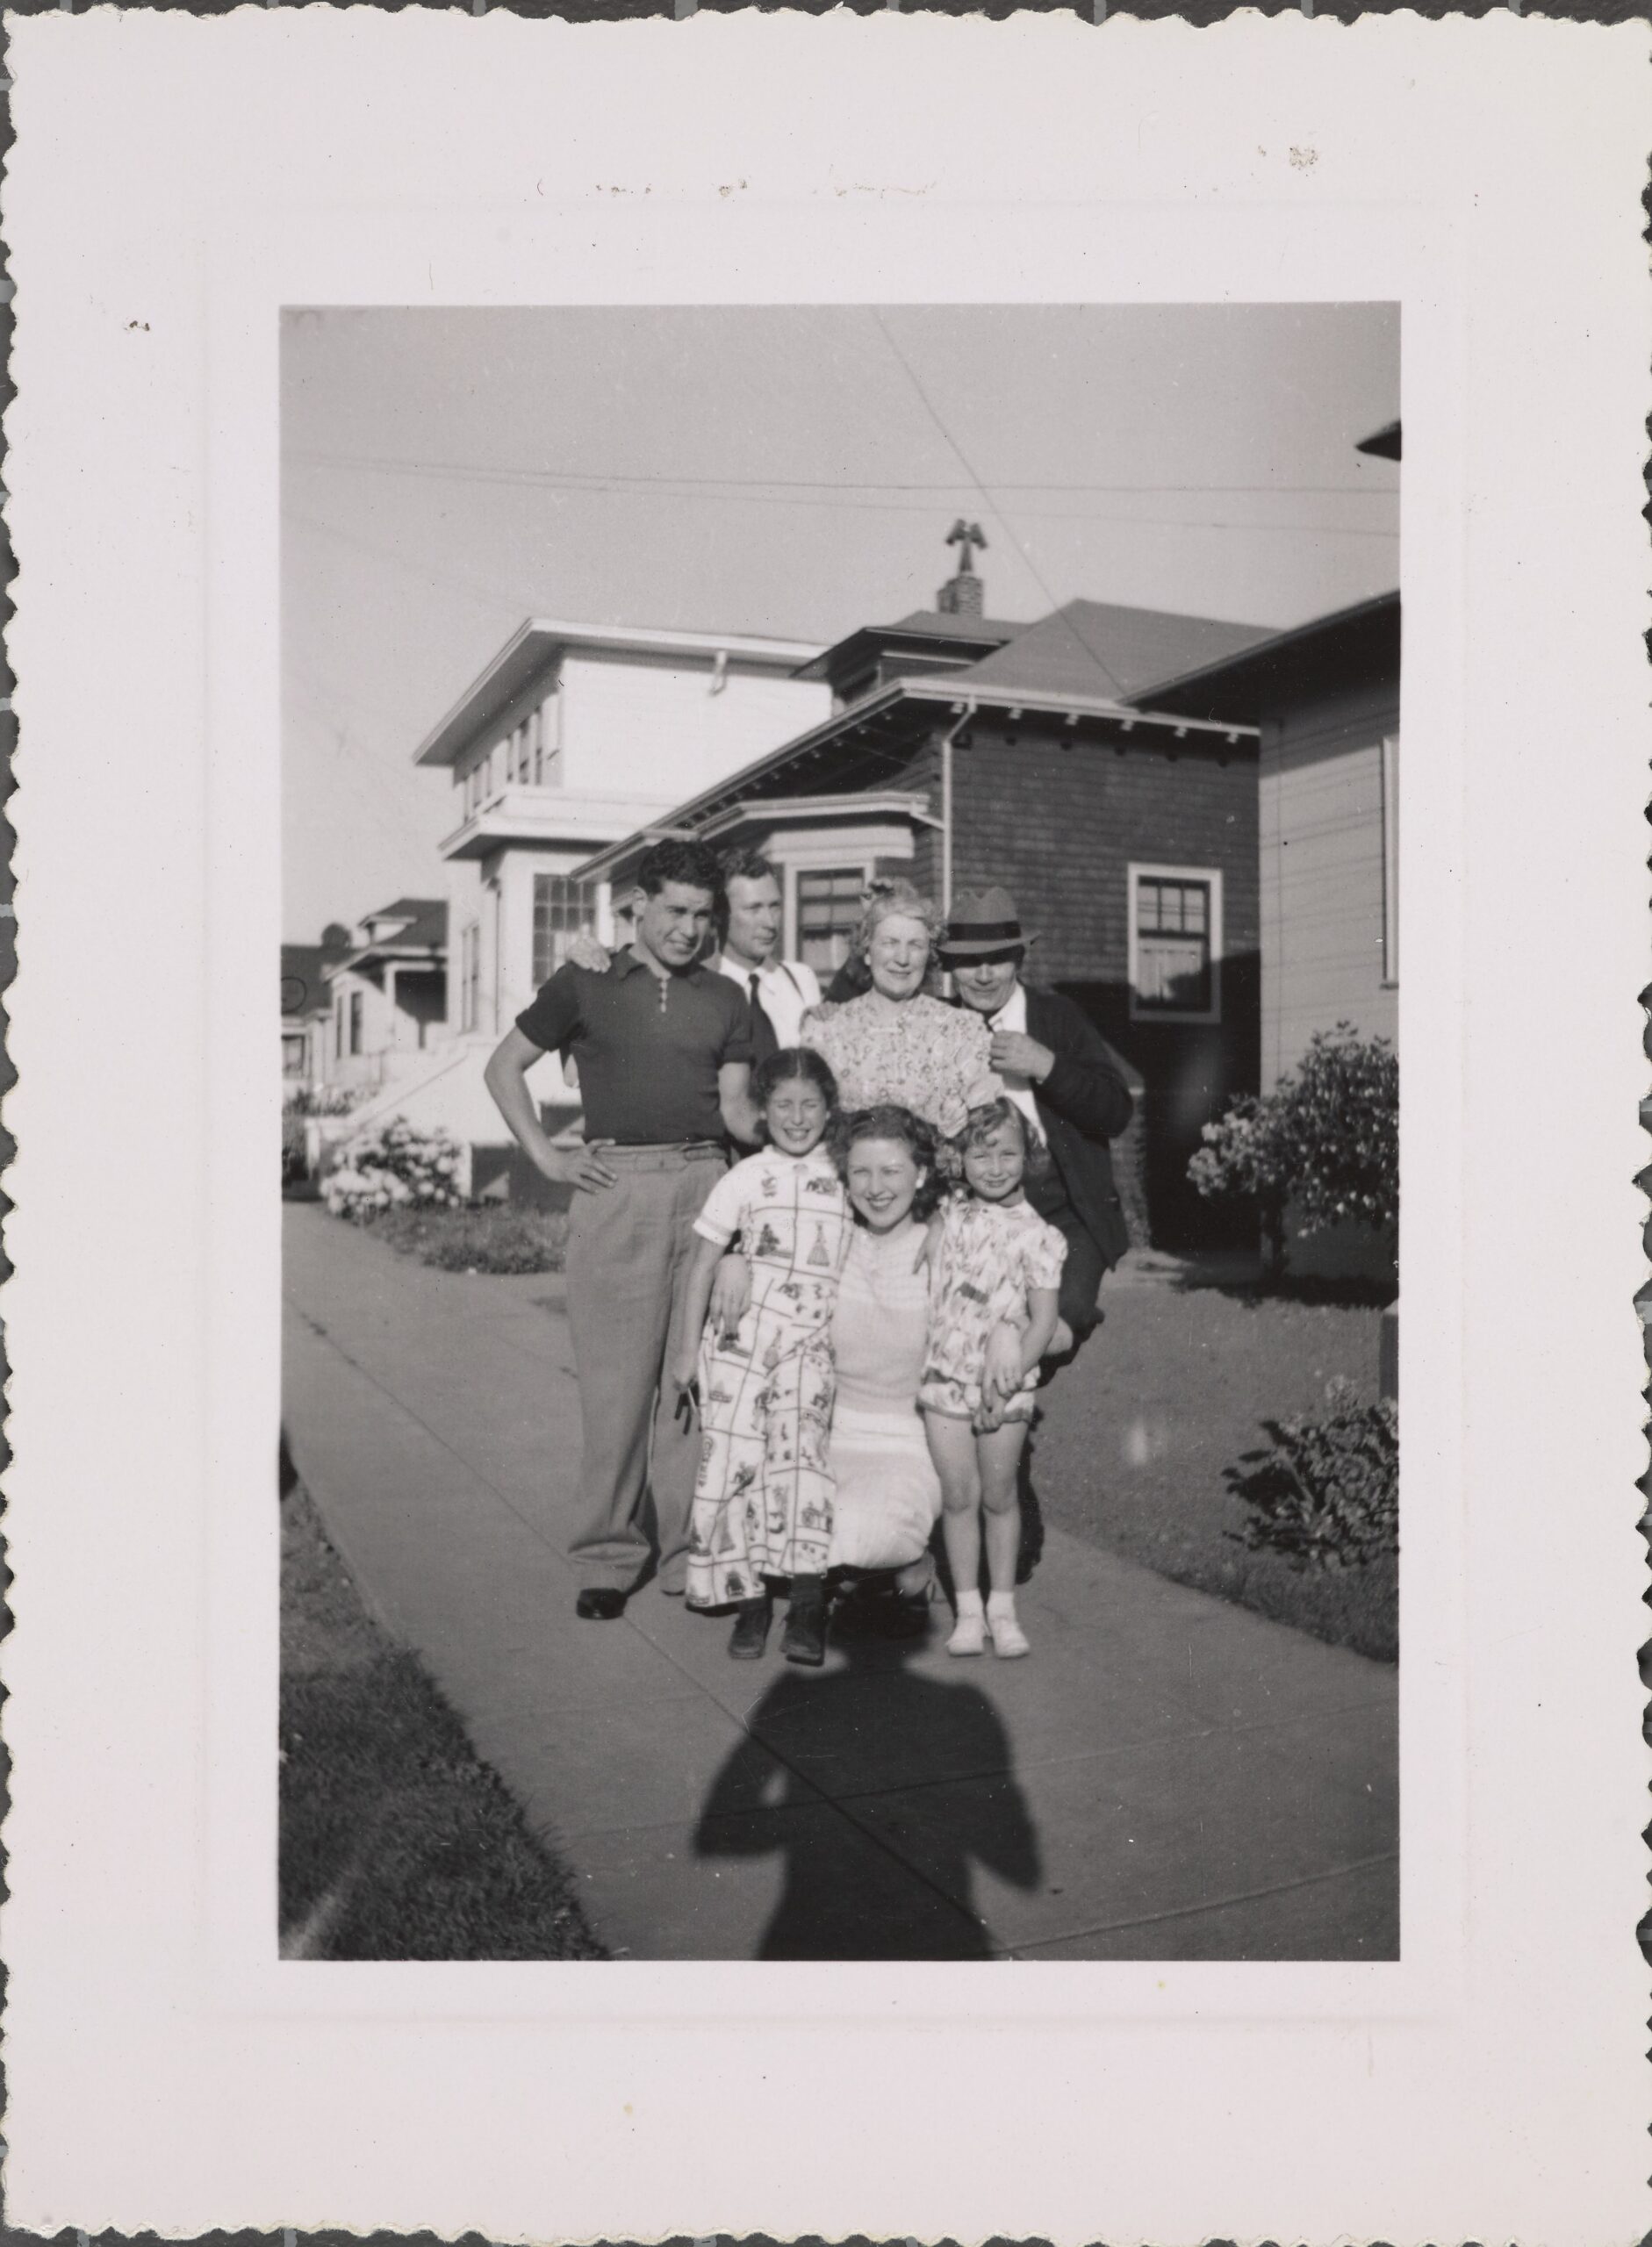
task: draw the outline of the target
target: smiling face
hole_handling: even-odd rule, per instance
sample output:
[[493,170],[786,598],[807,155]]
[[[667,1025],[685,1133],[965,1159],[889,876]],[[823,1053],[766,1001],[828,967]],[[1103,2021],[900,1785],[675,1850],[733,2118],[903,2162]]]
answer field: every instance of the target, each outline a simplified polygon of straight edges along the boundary
[[728,928],[724,951],[739,964],[760,968],[770,958],[778,946],[782,913],[782,899],[779,883],[771,874],[757,878],[733,875],[726,883]]
[[930,932],[922,919],[896,912],[882,919],[873,930],[867,950],[867,964],[873,987],[885,997],[902,1001],[919,991],[927,971],[930,947]]
[[712,891],[693,884],[669,881],[653,896],[639,890],[636,902],[636,941],[660,964],[675,972],[685,972],[698,958],[712,922],[715,901]]
[[995,1015],[1006,1003],[1015,985],[1024,954],[1019,947],[1010,951],[975,959],[955,959],[949,963],[959,997],[965,1005],[985,1016]]
[[763,1112],[771,1143],[784,1153],[798,1157],[811,1151],[821,1141],[830,1114],[827,1101],[819,1088],[808,1078],[790,1078],[777,1084],[768,1096]]
[[926,1176],[903,1140],[870,1138],[855,1141],[849,1148],[845,1164],[845,1185],[851,1205],[873,1233],[887,1233],[909,1217],[914,1198]]
[[965,1177],[973,1193],[981,1200],[996,1202],[1018,1201],[1026,1159],[1022,1130],[1016,1119],[1007,1116],[966,1148],[961,1158]]

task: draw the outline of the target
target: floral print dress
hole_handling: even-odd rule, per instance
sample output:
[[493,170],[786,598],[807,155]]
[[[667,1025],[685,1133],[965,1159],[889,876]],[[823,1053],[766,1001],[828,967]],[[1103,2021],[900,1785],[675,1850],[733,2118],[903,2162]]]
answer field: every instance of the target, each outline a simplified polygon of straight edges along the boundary
[[[941,1237],[930,1260],[930,1319],[928,1353],[918,1394],[920,1410],[980,1424],[982,1374],[988,1338],[1000,1323],[1024,1329],[1030,1318],[1029,1294],[1033,1289],[1058,1289],[1067,1250],[1066,1238],[1024,1201],[1011,1205],[971,1199],[959,1199],[945,1206]],[[1002,1410],[1004,1421],[1031,1420],[1038,1375],[1036,1366]]]
[[801,1042],[822,1053],[837,1081],[839,1106],[846,1111],[888,1102],[905,1107],[937,1131],[950,1132],[961,1129],[966,1108],[993,1098],[1004,1088],[991,1068],[991,1035],[981,1015],[919,994],[893,1009],[872,993],[839,1004],[824,1004],[804,1019]]
[[702,1447],[692,1518],[686,1597],[693,1607],[718,1607],[762,1594],[765,1578],[823,1574],[831,1538],[833,1488],[827,1461],[835,1386],[830,1329],[852,1223],[842,1185],[823,1148],[797,1158],[770,1149],[738,1163],[718,1181],[694,1225],[697,1233],[723,1247],[738,1233],[752,1274],[751,1301],[733,1343],[725,1344],[708,1323],[699,1355]]

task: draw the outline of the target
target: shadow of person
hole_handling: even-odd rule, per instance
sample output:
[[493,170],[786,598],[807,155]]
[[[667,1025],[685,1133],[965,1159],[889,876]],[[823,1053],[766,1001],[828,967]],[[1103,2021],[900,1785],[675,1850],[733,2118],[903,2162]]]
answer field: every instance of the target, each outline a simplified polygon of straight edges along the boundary
[[995,1948],[972,1899],[975,1869],[980,1866],[1019,1888],[1032,1889],[1042,1877],[1037,1835],[1014,1773],[1009,1738],[990,1699],[966,1679],[936,1676],[910,1666],[911,1647],[895,1643],[848,1643],[843,1664],[813,1673],[787,1667],[746,1718],[749,1734],[779,1765],[753,1798],[751,1743],[743,1741],[711,1784],[693,1843],[700,1857],[781,1855],[785,1873],[780,1898],[754,1956],[765,1959],[903,1960],[989,1958]]

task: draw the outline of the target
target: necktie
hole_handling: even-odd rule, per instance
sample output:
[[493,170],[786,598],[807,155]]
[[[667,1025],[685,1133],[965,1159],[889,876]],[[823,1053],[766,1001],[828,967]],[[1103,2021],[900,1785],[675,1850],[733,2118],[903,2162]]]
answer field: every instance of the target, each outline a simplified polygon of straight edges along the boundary
[[774,1026],[761,1002],[758,975],[754,973],[748,976],[749,999],[751,1020],[754,1066],[779,1049],[779,1040]]

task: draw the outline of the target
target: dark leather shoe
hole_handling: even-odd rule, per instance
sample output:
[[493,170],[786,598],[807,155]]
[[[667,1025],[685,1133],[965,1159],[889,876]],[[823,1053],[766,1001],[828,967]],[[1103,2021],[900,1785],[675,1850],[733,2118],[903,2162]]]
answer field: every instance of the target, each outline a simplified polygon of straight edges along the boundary
[[578,1593],[575,1613],[581,1619],[603,1621],[617,1619],[622,1616],[626,1596],[622,1591],[608,1587],[589,1587]]
[[827,1613],[825,1600],[815,1600],[790,1606],[781,1644],[781,1652],[786,1661],[808,1666],[820,1666],[824,1662]]
[[730,1636],[728,1651],[731,1659],[753,1660],[761,1658],[765,1651],[772,1623],[772,1609],[769,1598],[743,1601]]

